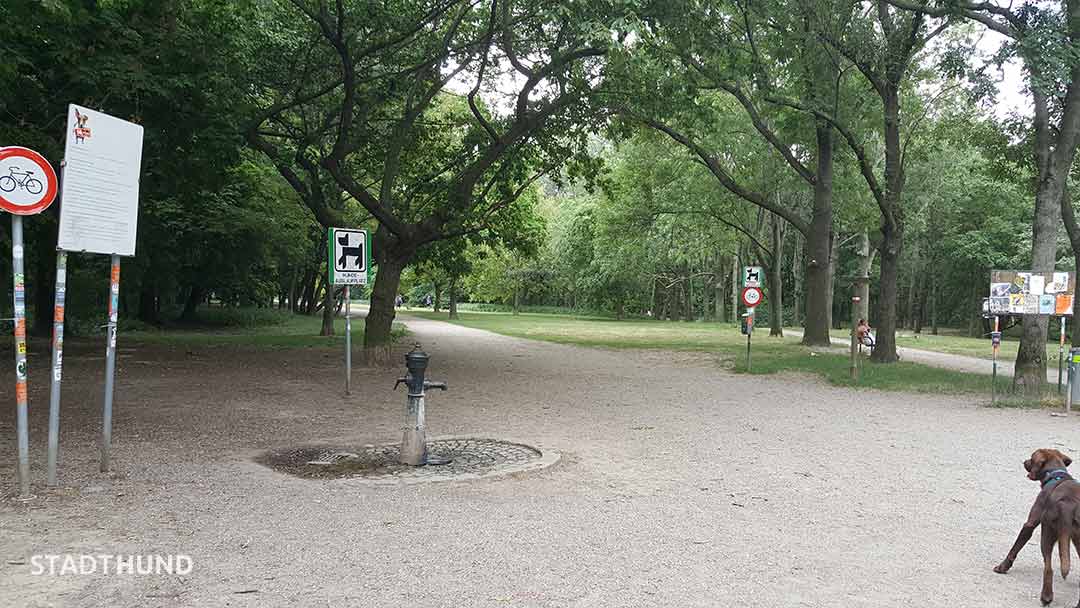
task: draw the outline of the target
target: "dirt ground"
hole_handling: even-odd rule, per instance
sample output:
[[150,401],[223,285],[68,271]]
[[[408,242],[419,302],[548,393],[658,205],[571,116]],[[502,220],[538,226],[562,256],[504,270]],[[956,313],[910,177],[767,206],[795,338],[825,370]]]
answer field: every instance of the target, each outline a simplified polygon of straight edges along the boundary
[[[1006,577],[990,572],[1010,546],[1038,488],[1024,478],[1021,462],[1036,446],[1080,453],[1077,418],[1055,418],[1043,411],[989,409],[970,399],[839,389],[806,377],[750,377],[721,371],[713,358],[701,354],[598,350],[519,340],[433,321],[404,320],[432,356],[431,378],[450,382],[450,390],[429,399],[428,427],[433,435],[484,435],[560,450],[564,459],[551,469],[521,477],[473,482],[371,487],[352,480],[304,480],[269,471],[251,460],[261,450],[314,443],[375,443],[398,440],[405,393],[390,390],[401,369],[356,369],[353,398],[344,399],[339,352],[315,349],[263,351],[121,344],[114,438],[114,476],[96,473],[103,364],[99,344],[83,345],[66,355],[60,488],[49,492],[43,486],[48,398],[41,354],[31,359],[32,452],[36,501],[14,502],[14,405],[0,411],[0,607],[324,606],[527,607],[852,606],[1037,606],[1041,561],[1033,542]],[[190,554],[195,568],[188,576],[33,576],[30,556],[57,553]],[[1076,575],[1057,586],[1056,607],[1077,603]]]

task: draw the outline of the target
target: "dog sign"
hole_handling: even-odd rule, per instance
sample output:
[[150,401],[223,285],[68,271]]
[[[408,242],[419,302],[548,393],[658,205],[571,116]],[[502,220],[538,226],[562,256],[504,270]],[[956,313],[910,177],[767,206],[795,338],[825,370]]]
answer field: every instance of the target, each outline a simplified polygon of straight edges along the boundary
[[760,287],[763,277],[762,267],[758,266],[745,266],[743,272],[743,287]]
[[328,267],[330,271],[330,284],[335,285],[366,285],[368,281],[370,242],[368,232],[360,229],[330,228],[328,232]]

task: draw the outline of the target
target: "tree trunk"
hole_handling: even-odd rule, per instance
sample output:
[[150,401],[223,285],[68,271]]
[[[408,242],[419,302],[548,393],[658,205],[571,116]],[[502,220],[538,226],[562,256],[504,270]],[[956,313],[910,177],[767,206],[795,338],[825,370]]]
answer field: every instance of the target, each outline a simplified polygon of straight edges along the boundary
[[519,315],[520,309],[520,303],[521,289],[519,286],[515,286],[513,296],[513,304],[512,315]]
[[452,278],[449,283],[449,319],[459,319],[457,308],[457,278]]
[[769,289],[770,337],[783,337],[783,293],[782,270],[783,233],[781,229],[781,219],[773,214],[770,219],[771,245],[773,254],[772,263],[768,270]]
[[[51,336],[53,328],[54,292],[56,276],[56,255],[55,243],[57,242],[58,222],[50,218],[42,218],[43,230],[37,240],[24,248],[26,252],[33,250],[37,264],[31,264],[28,258],[25,271],[36,269],[32,277],[37,283],[28,288],[33,298],[34,312],[29,330],[32,335],[44,337]],[[55,207],[47,215],[56,215]]]
[[914,321],[914,330],[916,334],[921,334],[927,314],[927,306],[929,290],[926,277],[916,282],[916,311]]
[[832,127],[823,120],[818,120],[816,126],[817,158],[816,178],[812,214],[809,231],[805,236],[805,297],[806,309],[805,327],[802,344],[810,346],[831,346],[829,330],[832,324],[833,280],[832,254],[831,250],[833,214],[832,208],[833,192],[833,143],[834,133]]
[[897,283],[902,232],[894,229],[890,229],[883,225],[881,230],[883,237],[880,249],[881,255],[880,293],[879,297],[876,324],[877,332],[875,346],[872,353],[872,361],[883,363],[895,362],[897,360],[895,336],[896,320]]
[[317,289],[319,278],[317,270],[311,270],[307,278],[304,294],[304,299],[302,309],[303,314],[309,315],[313,314],[315,307],[315,300],[317,296]]
[[904,178],[900,128],[900,96],[898,83],[889,81],[884,84],[881,96],[883,106],[885,151],[884,186],[880,207],[882,212],[881,272],[880,278],[876,343],[871,356],[872,360],[879,363],[890,363],[898,360],[896,349],[896,327],[897,283],[903,240],[904,223],[902,201]]
[[795,240],[792,247],[792,257],[790,266],[793,280],[792,282],[793,288],[791,298],[793,315],[791,324],[795,327],[802,327],[801,301],[804,293],[802,285],[802,273],[803,271],[801,254],[803,249],[803,244],[799,242],[799,233],[795,232]]
[[937,307],[938,292],[937,291],[937,274],[932,272],[930,280],[930,289],[929,298],[930,314],[931,334],[936,336],[939,332],[938,322]]
[[973,338],[978,336],[978,330],[979,320],[981,316],[979,311],[980,309],[978,304],[979,284],[974,282],[970,300],[970,304],[969,308],[970,314],[967,335]]
[[739,279],[740,275],[739,270],[739,255],[733,255],[731,278],[731,314],[732,322],[739,323]]
[[[1061,219],[1063,190],[1059,181],[1050,176],[1042,175],[1036,194],[1036,202],[1033,223],[1032,256],[1031,270],[1037,272],[1053,272],[1056,259],[1056,241],[1058,226]],[[1030,396],[1041,395],[1046,381],[1046,341],[1048,326],[1048,317],[1043,315],[1024,315],[1022,319],[1022,334],[1014,369],[1013,388]]]
[[198,305],[201,303],[205,296],[205,292],[200,286],[194,285],[190,287],[181,315],[179,319],[186,322],[191,322],[195,320]]
[[856,306],[855,318],[869,321],[870,315],[869,289],[870,273],[873,261],[873,255],[870,245],[868,231],[864,230],[859,236],[857,247],[857,294],[859,301]]
[[139,310],[139,319],[146,323],[157,325],[159,322],[157,302],[157,290],[156,286],[150,278],[144,274],[142,284],[140,287]]
[[918,276],[917,268],[913,264],[909,274],[909,280],[907,292],[907,304],[905,316],[902,325],[904,327],[913,329],[915,326],[916,306],[918,294],[917,278]]
[[372,291],[369,312],[365,321],[364,348],[364,359],[370,365],[384,365],[391,362],[392,334],[392,326],[395,315],[395,298],[399,290],[401,274],[415,254],[415,247],[408,243],[403,243],[381,227],[376,230],[373,246],[375,260],[377,264],[376,277]]
[[723,286],[724,288],[724,275],[726,274],[723,270],[723,260],[718,257],[716,266],[717,270],[714,279],[715,318],[718,323],[724,323],[727,321],[724,304],[725,300]]
[[659,309],[657,295],[657,284],[658,280],[655,276],[651,281],[650,288],[648,316],[654,320],[658,320]]
[[333,285],[329,283],[329,275],[324,275],[323,282],[325,286],[324,293],[324,299],[322,319],[322,325],[320,331],[320,336],[328,337],[334,335],[334,319],[336,315],[335,304],[336,304],[335,289]]
[[[669,311],[669,302],[670,298],[669,294],[670,288],[663,287],[657,294],[657,308],[655,318],[658,320],[662,320],[666,319]],[[656,281],[660,281],[659,277]]]
[[839,237],[834,230],[830,236],[829,257],[828,270],[829,276],[828,289],[827,287],[829,307],[827,310],[830,327],[838,329],[842,320],[839,318],[834,318],[833,306],[835,302],[836,272],[839,260]]
[[[1080,273],[1080,224],[1078,224],[1072,202],[1070,189],[1066,186],[1063,190],[1061,201],[1061,211],[1063,220],[1070,243],[1074,259],[1074,267]],[[1073,315],[1070,321],[1072,325],[1071,338],[1071,345],[1075,347],[1080,346],[1080,313],[1080,298],[1074,296],[1073,307]]]
[[690,322],[695,321],[695,313],[693,303],[693,287],[692,283],[693,279],[693,270],[691,266],[687,271],[686,278],[686,289],[685,291],[686,299],[685,303],[686,309],[685,321]]

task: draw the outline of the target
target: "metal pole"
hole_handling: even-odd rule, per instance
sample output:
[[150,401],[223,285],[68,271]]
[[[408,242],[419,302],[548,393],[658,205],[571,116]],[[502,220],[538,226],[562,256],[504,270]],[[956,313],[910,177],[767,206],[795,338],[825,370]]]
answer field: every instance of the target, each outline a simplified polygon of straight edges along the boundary
[[859,374],[858,369],[858,351],[860,347],[858,343],[857,327],[857,320],[859,296],[852,297],[852,321],[851,332],[850,355],[850,375],[852,380],[857,382]]
[[351,309],[350,288],[346,285],[344,288],[345,310],[345,365],[346,369],[345,390],[346,395],[351,394],[351,318],[350,313]]
[[1078,380],[1074,377],[1074,367],[1071,360],[1068,369],[1068,383],[1065,398],[1065,414],[1071,413],[1073,387],[1073,383]]
[[27,407],[28,409],[27,382],[25,296],[23,232],[22,216],[12,214],[12,231],[14,326],[16,377],[17,438],[18,460],[19,496],[24,499],[30,497],[28,422]]
[[54,306],[54,321],[51,364],[48,451],[47,485],[54,487],[57,483],[57,471],[61,385],[66,287],[66,252],[58,249],[56,259],[56,272]]
[[1061,395],[1062,385],[1062,376],[1064,361],[1064,349],[1066,330],[1066,320],[1063,315],[1060,320],[1060,328],[1058,376],[1057,383],[1058,394]]
[[[993,360],[992,383],[992,404],[994,404],[996,400],[996,392],[997,360],[999,348],[999,344],[993,343]],[[999,316],[994,316],[994,331],[996,334],[999,330]]]
[[747,325],[747,347],[746,360],[747,372],[750,372],[751,368],[751,340],[753,329],[754,316],[755,308],[748,308]]
[[120,264],[120,257],[114,254],[111,259],[109,314],[107,328],[106,374],[103,412],[103,419],[100,472],[108,472],[110,467],[110,459],[112,419],[117,331]]

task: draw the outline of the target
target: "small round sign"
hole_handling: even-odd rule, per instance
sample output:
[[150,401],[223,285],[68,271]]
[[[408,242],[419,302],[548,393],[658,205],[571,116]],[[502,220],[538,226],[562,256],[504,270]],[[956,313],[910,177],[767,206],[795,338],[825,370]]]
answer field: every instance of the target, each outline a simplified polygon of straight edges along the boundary
[[55,200],[58,188],[58,182],[56,174],[49,162],[40,154],[27,148],[16,146],[0,148],[0,208],[15,215],[33,215],[45,210]]
[[742,301],[745,306],[749,308],[755,307],[763,300],[763,294],[761,289],[757,287],[747,287],[742,290]]

